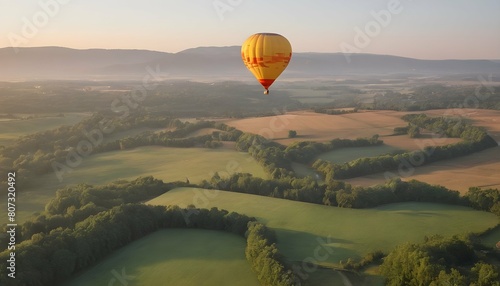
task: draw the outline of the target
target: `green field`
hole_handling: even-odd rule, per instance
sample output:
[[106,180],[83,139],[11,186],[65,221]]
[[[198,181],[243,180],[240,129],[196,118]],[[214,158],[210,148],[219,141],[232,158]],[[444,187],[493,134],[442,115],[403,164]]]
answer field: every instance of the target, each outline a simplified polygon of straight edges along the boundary
[[321,154],[314,160],[320,159],[334,163],[340,164],[361,158],[370,157],[374,157],[379,155],[401,151],[401,149],[388,145],[383,144],[378,146],[361,147],[345,148],[335,150]]
[[[210,179],[213,173],[217,172],[222,176],[238,172],[252,173],[254,176],[266,178],[267,176],[263,169],[249,154],[224,148],[218,149],[194,148],[171,148],[155,146],[150,146],[122,151],[117,151],[98,154],[83,159],[81,165],[75,168],[73,172],[64,174],[63,181],[59,182],[54,172],[35,178],[37,185],[18,193],[17,218],[22,222],[34,212],[42,211],[46,203],[54,197],[56,190],[67,185],[82,183],[95,184],[103,184],[122,179],[132,180],[138,177],[151,175],[166,182],[179,180],[184,181],[188,178],[193,183],[198,183],[205,179]],[[6,210],[2,208],[0,215],[4,215]]]
[[178,188],[148,202],[154,205],[166,205],[177,204],[181,206],[192,204],[202,208],[218,207],[255,217],[277,231],[278,246],[288,259],[295,261],[301,261],[309,257],[314,257],[316,247],[325,247],[332,252],[324,262],[318,261],[326,265],[333,265],[350,257],[358,257],[375,250],[389,251],[397,245],[407,241],[416,242],[421,242],[425,235],[440,234],[445,236],[467,232],[479,232],[498,224],[498,218],[494,214],[472,210],[465,207],[427,203],[403,203],[387,205],[372,209],[355,210],[332,207],[252,195],[219,191],[188,188]]
[[[117,251],[101,262],[65,285],[69,286],[106,285],[162,285],[191,286],[205,285],[209,286],[230,285],[253,286],[260,285],[257,279],[245,257],[245,239],[229,233],[206,230],[186,229],[168,229],[158,231],[146,237],[132,243]],[[131,279],[123,281],[115,279],[123,273]]]
[[[63,117],[49,116],[40,118],[28,119],[4,120],[0,121],[0,146],[5,145],[5,146],[14,142],[19,137],[33,133],[53,129],[65,125],[73,125],[80,121],[84,118],[88,116],[88,114],[82,113],[66,113]],[[28,116],[27,114],[22,116]]]

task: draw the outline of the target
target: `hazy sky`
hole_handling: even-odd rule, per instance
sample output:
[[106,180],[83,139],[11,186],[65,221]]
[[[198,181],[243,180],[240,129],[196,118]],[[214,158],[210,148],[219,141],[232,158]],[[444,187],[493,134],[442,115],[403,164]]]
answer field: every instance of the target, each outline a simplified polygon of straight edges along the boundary
[[144,49],[175,52],[191,47],[240,45],[250,35],[257,32],[277,32],[288,38],[295,52],[338,52],[345,51],[395,55],[425,59],[466,58],[500,59],[500,0],[494,0],[337,0],[296,1],[288,0],[151,0],[147,1],[117,0],[0,0],[0,47],[15,46],[62,46],[74,48],[99,48]]

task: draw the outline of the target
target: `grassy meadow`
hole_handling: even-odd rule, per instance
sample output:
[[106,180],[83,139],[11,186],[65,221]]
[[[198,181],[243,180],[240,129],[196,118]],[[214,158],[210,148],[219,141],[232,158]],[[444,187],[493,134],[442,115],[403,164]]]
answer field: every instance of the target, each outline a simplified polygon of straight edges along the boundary
[[151,176],[166,181],[185,181],[187,177],[191,182],[198,183],[205,179],[209,179],[215,172],[224,175],[240,172],[251,173],[259,177],[268,177],[262,168],[249,154],[228,149],[184,148],[175,148],[156,146],[147,146],[128,150],[108,152],[94,155],[84,160],[80,166],[72,173],[67,175],[63,183],[70,184],[81,182],[92,184],[101,184],[122,179],[132,179],[142,176]]
[[323,247],[328,249],[332,252],[322,264],[332,266],[350,257],[358,257],[375,250],[389,251],[397,245],[407,241],[418,242],[422,241],[425,235],[440,234],[445,236],[467,232],[478,232],[494,226],[498,223],[498,218],[493,214],[474,210],[465,207],[427,203],[401,203],[387,205],[372,209],[346,209],[245,194],[190,188],[178,188],[147,202],[153,205],[175,205],[186,206],[190,204],[205,208],[217,207],[255,217],[277,232],[278,246],[287,258],[294,261],[301,261],[309,257],[314,257],[314,252],[317,247]]
[[[193,286],[204,285],[208,286],[229,285],[255,286],[260,285],[257,279],[245,257],[245,239],[229,233],[208,230],[186,229],[168,229],[158,231],[132,243],[112,254],[106,259],[65,284],[67,286],[106,285],[122,285],[114,276],[124,273],[131,279],[126,281],[130,285],[162,285]],[[112,284],[114,278],[116,283]]]
[[[185,181],[187,177],[192,183],[198,183],[205,179],[210,179],[214,172],[218,172],[222,176],[238,172],[251,173],[255,176],[267,178],[266,172],[249,154],[224,148],[218,149],[194,148],[171,148],[156,146],[148,146],[122,151],[108,152],[94,155],[84,159],[79,167],[75,168],[72,173],[64,173],[61,183],[53,172],[36,178],[36,185],[18,193],[19,206],[17,212],[17,218],[22,221],[29,217],[34,212],[42,211],[45,205],[55,194],[56,190],[67,185],[83,183],[94,184],[104,184],[121,179],[132,180],[141,176],[150,176],[167,181]],[[5,209],[1,209],[0,215],[5,215]]]

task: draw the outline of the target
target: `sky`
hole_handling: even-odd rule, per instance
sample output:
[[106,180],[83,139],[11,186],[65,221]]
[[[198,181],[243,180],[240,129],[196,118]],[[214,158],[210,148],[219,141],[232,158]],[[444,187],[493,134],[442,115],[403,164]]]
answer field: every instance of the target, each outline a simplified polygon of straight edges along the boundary
[[272,32],[281,34],[289,39],[295,52],[336,52],[385,54],[424,59],[500,59],[500,0],[312,0],[308,1],[276,0],[44,0],[0,0],[0,47],[12,47],[59,46],[81,49],[95,48],[116,49],[147,49],[174,53],[185,49],[202,46],[226,46],[241,45],[249,35],[260,32]]

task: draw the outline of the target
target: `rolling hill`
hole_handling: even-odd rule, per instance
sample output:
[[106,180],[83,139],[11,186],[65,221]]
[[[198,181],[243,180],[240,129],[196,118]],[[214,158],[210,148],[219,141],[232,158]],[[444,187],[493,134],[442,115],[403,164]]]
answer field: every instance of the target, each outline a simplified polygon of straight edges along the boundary
[[[121,79],[126,78],[142,79],[147,72],[146,67],[150,67],[154,70],[159,70],[163,77],[170,78],[222,78],[233,79],[241,77],[249,78],[249,73],[240,61],[240,46],[231,46],[227,47],[201,47],[189,49],[176,53],[172,53],[144,50],[120,50],[92,49],[82,50],[59,47],[40,47],[18,48],[17,52],[12,48],[0,48],[0,80],[39,79],[100,79],[104,77]],[[347,55],[340,53],[295,53],[283,78],[316,78],[336,76],[363,75],[396,75],[401,76],[458,75],[471,76],[479,74],[491,74],[495,76],[500,75],[500,62],[492,60],[422,60],[386,55],[364,54],[355,54]]]

